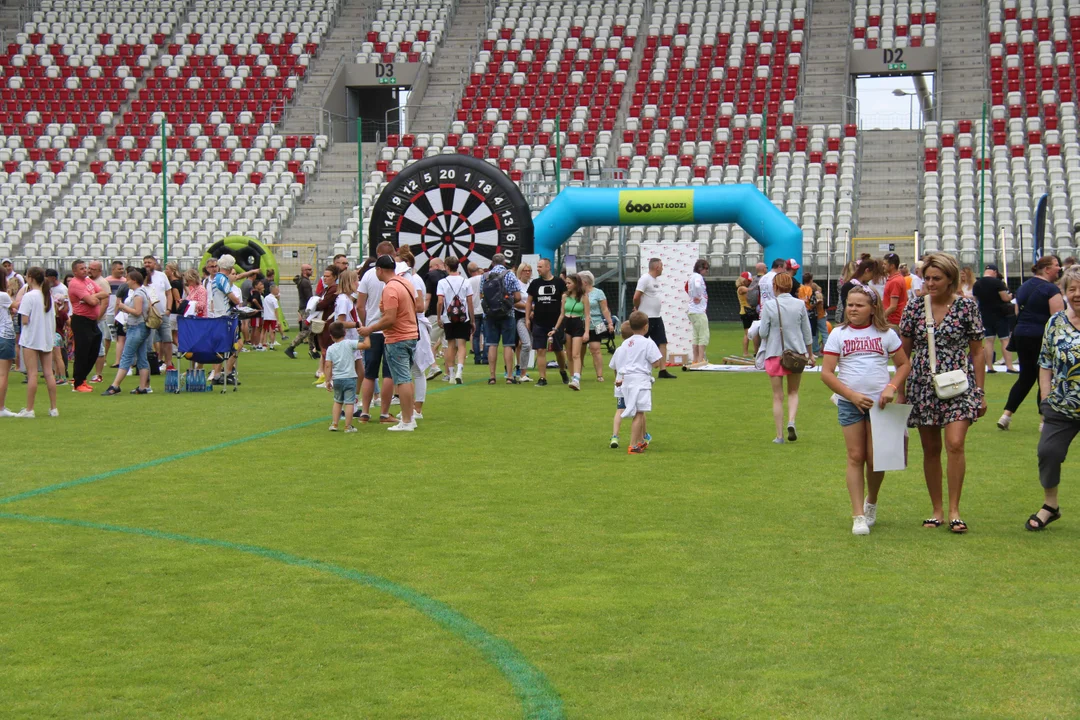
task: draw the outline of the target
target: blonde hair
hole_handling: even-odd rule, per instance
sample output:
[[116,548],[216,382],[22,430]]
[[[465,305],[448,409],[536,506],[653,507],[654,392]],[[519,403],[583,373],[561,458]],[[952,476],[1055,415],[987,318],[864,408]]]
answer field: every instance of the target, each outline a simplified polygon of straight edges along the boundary
[[350,269],[341,273],[338,278],[338,294],[349,295],[356,291],[358,285],[356,272]]
[[889,329],[890,325],[887,321],[884,314],[884,309],[877,296],[876,292],[865,286],[854,286],[848,292],[843,321],[842,326],[846,326],[850,325],[850,321],[847,315],[847,309],[850,304],[850,299],[852,294],[859,294],[866,297],[872,311],[871,320],[871,324],[878,330],[883,332]]
[[962,285],[969,290],[972,288],[975,282],[975,276],[972,268],[966,266],[962,268],[960,276]]
[[200,279],[198,271],[193,268],[189,269],[182,275],[186,286],[198,286],[200,283]]
[[850,260],[844,267],[840,275],[840,281],[842,285],[853,278],[859,263],[855,260]]
[[1059,280],[1059,284],[1063,292],[1067,291],[1071,283],[1080,281],[1080,264],[1076,264],[1068,267],[1063,270]]
[[751,281],[741,276],[736,280],[736,287],[739,288],[744,287],[748,287],[751,283]]
[[922,272],[924,276],[929,268],[935,268],[944,274],[947,278],[949,282],[949,288],[954,293],[958,290],[960,282],[960,267],[955,257],[946,253],[938,252],[934,252],[924,256]]
[[20,291],[23,285],[18,276],[14,276],[8,282],[6,288],[6,292],[13,297]]

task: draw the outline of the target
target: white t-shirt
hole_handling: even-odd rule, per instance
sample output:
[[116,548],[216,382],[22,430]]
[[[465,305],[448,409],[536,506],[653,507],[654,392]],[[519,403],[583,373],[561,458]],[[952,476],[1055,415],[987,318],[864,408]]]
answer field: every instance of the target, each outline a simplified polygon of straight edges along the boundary
[[478,275],[468,278],[468,284],[470,288],[470,294],[473,298],[472,316],[476,317],[483,314],[482,303],[482,296],[480,292],[480,287],[482,280],[482,275]]
[[640,277],[636,287],[636,291],[640,291],[642,295],[638,309],[643,312],[650,318],[656,318],[661,317],[662,302],[661,299],[661,289],[659,280],[650,274],[646,273]]
[[51,352],[54,347],[54,338],[56,333],[55,304],[51,305],[49,311],[45,313],[43,293],[38,288],[25,292],[19,308],[19,313],[22,317],[22,330],[19,341],[21,347],[44,352]]
[[705,314],[707,309],[708,297],[706,285],[703,277],[700,273],[692,272],[687,284],[687,291],[690,297],[688,308],[688,313],[697,314]]
[[68,288],[62,284],[58,284],[51,289],[51,296],[54,304],[62,307],[70,317],[71,311],[70,298]]
[[759,279],[759,285],[760,298],[759,307],[759,313],[762,305],[766,302],[776,298],[773,282],[778,272],[771,270]]
[[369,326],[377,322],[381,317],[381,313],[379,308],[382,292],[385,284],[379,280],[376,274],[376,268],[372,267],[365,273],[358,286],[358,292],[363,293],[367,295],[365,306],[366,310],[366,315],[364,324]]
[[271,294],[267,294],[263,299],[263,312],[262,316],[264,320],[271,321],[277,321],[277,311],[279,304],[278,298]]
[[[423,316],[427,306],[426,297],[426,286],[422,278],[410,271],[404,274],[411,283],[416,293],[415,297],[417,301],[416,306],[418,310],[418,316]],[[423,299],[423,304],[419,301]]]
[[876,398],[882,393],[889,381],[888,361],[890,355],[901,347],[901,339],[891,328],[883,332],[872,326],[858,327],[849,325],[838,327],[831,332],[824,347],[824,354],[838,356],[837,378],[851,390]]
[[634,377],[647,376],[651,378],[652,374],[652,364],[662,357],[659,348],[653,340],[644,336],[635,335],[621,344],[616,350],[608,366],[626,381],[630,380]]
[[155,301],[155,305],[159,313],[164,316],[166,313],[166,299],[171,291],[171,285],[165,273],[156,270],[151,274],[150,285],[154,290],[156,294]]
[[0,292],[0,339],[9,339],[13,340],[15,338],[14,325],[10,312],[12,301],[11,297],[5,292]]
[[466,321],[470,320],[472,316],[470,298],[475,296],[471,281],[458,275],[450,275],[440,280],[437,285],[437,295],[443,298],[443,312],[440,316],[440,321],[445,324],[450,322],[447,311],[455,297],[460,297],[466,314]]
[[[345,317],[344,322],[355,322],[358,320],[354,314],[355,303],[349,295],[338,294],[335,301],[334,320],[338,321],[341,316]],[[357,329],[348,327],[345,331],[345,340],[359,341],[359,334]]]

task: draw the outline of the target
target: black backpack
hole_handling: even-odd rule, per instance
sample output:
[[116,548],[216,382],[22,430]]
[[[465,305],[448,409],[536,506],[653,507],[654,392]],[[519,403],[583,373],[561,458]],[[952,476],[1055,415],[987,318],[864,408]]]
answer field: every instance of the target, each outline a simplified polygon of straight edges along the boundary
[[487,318],[498,319],[508,317],[512,313],[514,302],[512,296],[506,291],[505,284],[506,271],[498,273],[491,271],[483,278],[481,290],[482,294],[482,307]]
[[446,311],[450,324],[464,324],[468,322],[468,314],[460,294],[465,282],[463,279],[461,284],[455,292]]

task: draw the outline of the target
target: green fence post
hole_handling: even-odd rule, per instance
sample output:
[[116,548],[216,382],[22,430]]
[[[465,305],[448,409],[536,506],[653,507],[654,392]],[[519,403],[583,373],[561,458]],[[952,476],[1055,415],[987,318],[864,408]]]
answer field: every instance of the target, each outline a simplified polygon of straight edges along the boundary
[[162,169],[162,185],[163,191],[162,195],[163,215],[163,265],[168,263],[168,178],[167,157],[166,134],[166,117],[163,112],[161,123],[161,147]]

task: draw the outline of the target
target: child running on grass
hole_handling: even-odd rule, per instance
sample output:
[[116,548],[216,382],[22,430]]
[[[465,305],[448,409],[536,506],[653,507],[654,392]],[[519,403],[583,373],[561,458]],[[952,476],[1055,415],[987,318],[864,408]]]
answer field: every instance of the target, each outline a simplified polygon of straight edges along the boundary
[[649,326],[648,316],[640,311],[634,311],[628,319],[632,336],[623,342],[615,352],[609,364],[616,374],[616,385],[622,390],[624,407],[621,418],[633,418],[630,447],[627,454],[643,454],[646,449],[646,413],[651,411],[651,388],[653,380],[652,369],[663,367],[663,357],[655,342],[645,336]]
[[[852,534],[867,535],[876,521],[878,495],[885,473],[873,471],[873,451],[869,412],[876,402],[882,407],[893,400],[899,387],[905,382],[910,366],[899,337],[886,321],[881,303],[874,291],[856,285],[849,290],[845,312],[846,322],[831,332],[825,345],[821,380],[834,392],[847,450],[846,479],[852,507],[853,521]],[[896,368],[895,376],[890,380],[888,366],[890,353]],[[864,474],[866,495],[864,499]]]
[[356,394],[357,378],[355,358],[357,350],[367,350],[371,344],[366,338],[362,342],[345,338],[346,331],[342,322],[335,322],[330,325],[330,335],[334,342],[326,352],[326,361],[332,368],[331,381],[326,383],[326,387],[333,395],[332,423],[329,428],[332,433],[337,431],[340,416],[344,407],[346,425],[344,433],[358,432],[352,423],[357,398]]
[[264,346],[272,351],[278,344],[277,339],[278,324],[279,292],[278,285],[274,284],[269,292],[263,297],[262,332],[262,336],[261,340]]

